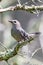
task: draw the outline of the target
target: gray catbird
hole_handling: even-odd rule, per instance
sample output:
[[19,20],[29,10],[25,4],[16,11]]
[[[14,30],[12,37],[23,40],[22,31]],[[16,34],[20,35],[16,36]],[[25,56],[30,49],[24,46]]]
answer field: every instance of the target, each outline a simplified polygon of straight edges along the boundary
[[41,33],[39,32],[31,33],[31,34],[26,32],[22,27],[19,21],[17,20],[9,20],[10,23],[12,23],[11,35],[15,38],[14,39],[18,40],[16,41],[19,42],[23,40],[23,41],[27,40],[31,37],[32,39],[32,35],[33,36]]

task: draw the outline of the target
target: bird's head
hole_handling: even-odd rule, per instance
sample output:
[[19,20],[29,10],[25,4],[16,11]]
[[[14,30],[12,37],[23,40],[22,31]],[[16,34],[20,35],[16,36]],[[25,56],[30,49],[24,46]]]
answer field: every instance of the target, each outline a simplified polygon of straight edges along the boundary
[[17,20],[9,20],[9,22],[18,27],[21,26],[20,22]]

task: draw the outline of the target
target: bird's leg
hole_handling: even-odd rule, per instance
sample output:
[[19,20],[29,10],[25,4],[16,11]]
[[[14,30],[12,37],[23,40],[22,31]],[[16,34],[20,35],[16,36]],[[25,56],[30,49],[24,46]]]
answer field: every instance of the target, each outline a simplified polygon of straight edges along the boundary
[[25,41],[23,40],[17,42],[20,44]]
[[21,41],[17,42],[20,44],[21,44]]

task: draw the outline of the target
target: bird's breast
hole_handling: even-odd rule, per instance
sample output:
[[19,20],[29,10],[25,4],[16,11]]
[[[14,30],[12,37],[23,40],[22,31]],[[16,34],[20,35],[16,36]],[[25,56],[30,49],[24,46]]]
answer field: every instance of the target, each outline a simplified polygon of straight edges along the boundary
[[15,40],[19,41],[23,40],[22,39],[21,35],[19,31],[15,29],[12,29],[11,32],[12,37],[13,36]]

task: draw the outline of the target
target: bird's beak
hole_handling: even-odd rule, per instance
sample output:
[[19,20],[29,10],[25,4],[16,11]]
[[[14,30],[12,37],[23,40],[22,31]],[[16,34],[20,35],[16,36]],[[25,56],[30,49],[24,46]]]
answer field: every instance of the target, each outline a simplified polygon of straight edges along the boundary
[[11,23],[13,23],[13,21],[11,20],[8,21]]

